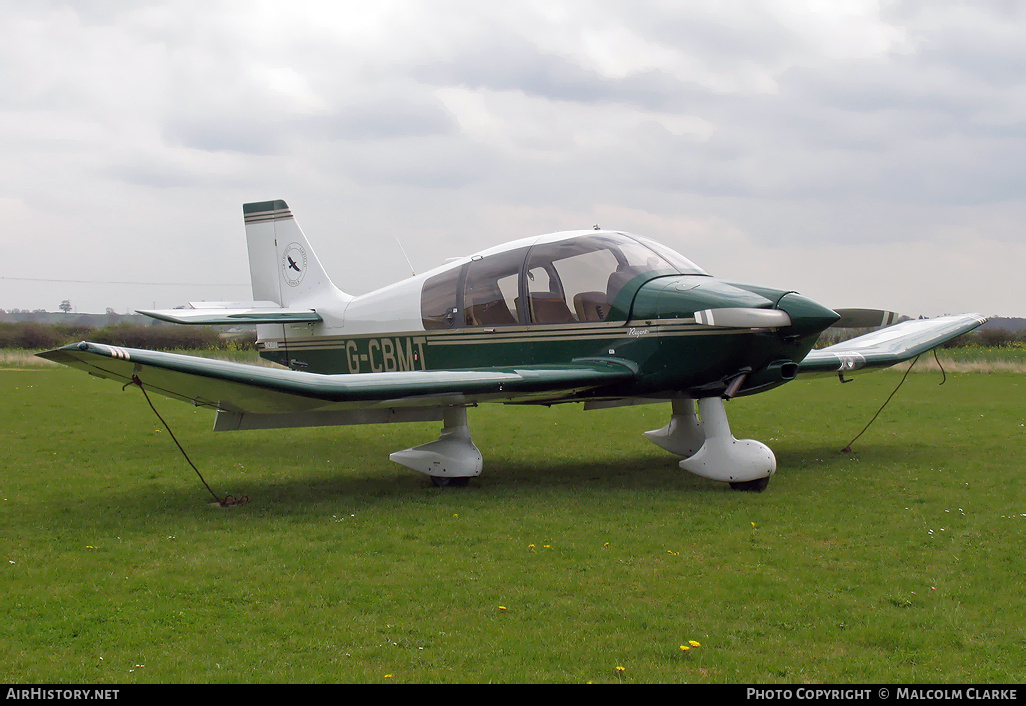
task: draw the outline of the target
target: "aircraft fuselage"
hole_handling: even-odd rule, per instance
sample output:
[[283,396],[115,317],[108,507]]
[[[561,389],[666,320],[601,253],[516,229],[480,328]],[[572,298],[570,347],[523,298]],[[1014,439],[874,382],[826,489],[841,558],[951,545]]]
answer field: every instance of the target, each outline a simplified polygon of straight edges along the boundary
[[[535,364],[562,364],[581,359],[610,358],[632,361],[640,372],[631,390],[602,390],[600,395],[643,395],[672,391],[697,397],[722,394],[740,374],[745,377],[733,394],[749,394],[779,385],[795,377],[797,365],[810,350],[820,332],[838,318],[833,311],[793,292],[728,283],[710,276],[649,273],[625,285],[605,320],[495,325],[458,325],[466,320],[460,306],[454,307],[453,327],[389,331],[361,331],[359,320],[331,331],[325,324],[261,325],[260,355],[275,362],[304,371],[331,374],[351,374],[425,370],[447,370]],[[698,312],[734,307],[783,311],[791,318],[789,327],[748,327],[707,325],[695,319]],[[360,309],[359,297],[349,307]],[[422,283],[409,280],[411,290]]]

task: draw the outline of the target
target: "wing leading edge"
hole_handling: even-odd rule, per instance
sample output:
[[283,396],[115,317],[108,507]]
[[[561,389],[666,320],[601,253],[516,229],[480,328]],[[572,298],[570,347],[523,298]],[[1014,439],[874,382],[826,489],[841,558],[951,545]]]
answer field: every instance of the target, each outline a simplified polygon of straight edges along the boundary
[[[583,359],[567,364],[428,371],[408,371],[351,375],[328,375],[242,364],[199,357],[84,342],[37,354],[41,357],[125,384],[140,381],[148,391],[218,410],[231,418],[216,428],[260,428],[270,426],[295,426],[381,421],[377,417],[341,414],[362,410],[381,410],[412,408],[436,408],[481,402],[560,398],[581,391],[633,380],[637,370],[627,362],[614,359]],[[246,414],[264,418],[240,423]],[[308,415],[299,419],[288,420],[289,415]]]
[[929,319],[910,320],[818,350],[812,350],[799,365],[799,374],[835,374],[887,367],[913,358],[949,340],[972,330],[986,322],[986,318],[977,314],[963,314]]

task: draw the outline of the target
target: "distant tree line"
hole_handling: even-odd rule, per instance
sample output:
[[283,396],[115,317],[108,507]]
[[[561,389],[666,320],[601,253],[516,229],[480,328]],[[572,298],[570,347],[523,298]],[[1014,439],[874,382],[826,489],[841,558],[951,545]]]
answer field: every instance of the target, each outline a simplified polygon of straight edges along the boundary
[[236,333],[223,332],[211,327],[178,325],[140,326],[129,324],[120,324],[99,328],[70,324],[43,324],[36,322],[0,322],[0,348],[39,350],[50,349],[84,340],[118,346],[156,350],[241,350],[255,347],[255,331]]
[[0,308],[0,322],[35,322],[43,324],[58,324],[77,325],[94,328],[102,326],[110,326],[121,323],[131,323],[137,325],[152,325],[158,323],[144,316],[137,314],[119,314],[111,308],[107,308],[106,314],[95,314],[60,312],[48,312],[44,310],[33,310],[13,308],[9,310]]
[[985,326],[945,343],[943,347],[950,348],[968,346],[997,347],[1008,347],[1020,344],[1026,344],[1026,329],[1015,331],[1007,329]]

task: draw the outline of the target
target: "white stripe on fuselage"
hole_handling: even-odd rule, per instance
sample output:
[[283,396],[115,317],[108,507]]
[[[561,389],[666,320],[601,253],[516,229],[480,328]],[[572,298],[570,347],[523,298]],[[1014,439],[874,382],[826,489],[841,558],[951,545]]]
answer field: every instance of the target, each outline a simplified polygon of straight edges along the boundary
[[403,332],[392,335],[316,336],[293,339],[266,339],[257,345],[266,351],[287,351],[290,356],[313,352],[337,352],[345,361],[349,373],[427,370],[428,349],[433,346],[480,346],[523,343],[603,342],[612,348],[631,340],[673,338],[684,336],[719,336],[749,333],[751,329],[711,328],[679,321],[668,325],[653,325],[650,321],[633,327],[625,324],[563,327],[510,327],[500,330],[487,328],[443,330],[428,332]]

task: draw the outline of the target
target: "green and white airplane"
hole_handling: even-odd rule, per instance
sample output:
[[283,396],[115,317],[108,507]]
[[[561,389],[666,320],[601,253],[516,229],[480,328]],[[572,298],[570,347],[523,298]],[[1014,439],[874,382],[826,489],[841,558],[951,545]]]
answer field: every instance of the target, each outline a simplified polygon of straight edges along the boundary
[[257,324],[260,355],[285,367],[271,368],[85,342],[42,353],[42,357],[216,411],[215,431],[441,420],[438,440],[391,454],[390,459],[429,476],[436,485],[462,485],[482,472],[483,461],[468,428],[467,408],[483,403],[526,404],[583,403],[585,409],[662,402],[671,405],[669,424],[644,436],[679,457],[682,469],[741,489],[762,490],[777,467],[773,451],[758,441],[733,438],[723,400],[769,390],[805,374],[842,375],[906,361],[985,322],[975,314],[906,321],[819,351],[812,348],[821,332],[839,320],[838,313],[792,291],[729,282],[709,275],[680,254],[651,240],[622,232],[597,229],[537,236],[501,245],[361,296],[348,295],[333,285],[284,200],[243,205],[254,302],[193,303],[191,309],[140,312],[156,318],[183,324]]

